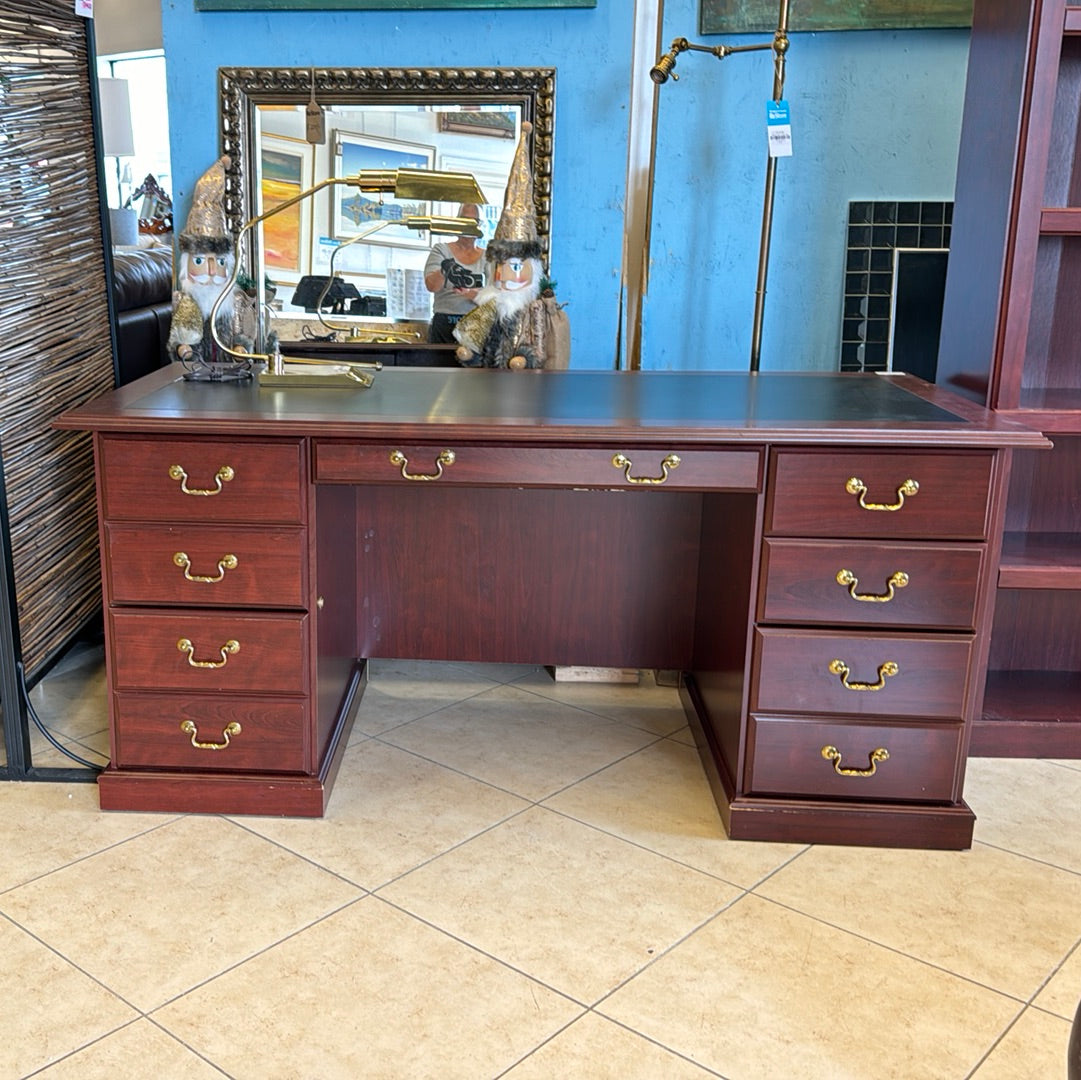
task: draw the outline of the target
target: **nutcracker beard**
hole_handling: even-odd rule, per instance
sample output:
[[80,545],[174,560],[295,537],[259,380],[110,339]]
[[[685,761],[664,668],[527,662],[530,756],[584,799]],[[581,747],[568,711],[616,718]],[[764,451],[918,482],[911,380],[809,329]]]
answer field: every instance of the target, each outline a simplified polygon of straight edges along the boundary
[[500,368],[515,367],[537,368],[543,366],[544,348],[541,306],[539,302],[541,270],[539,260],[530,260],[537,262],[529,285],[515,289],[504,288],[497,284],[485,287],[477,296],[477,307],[461,319],[455,327],[454,334],[460,345],[456,355],[463,366],[480,366]]

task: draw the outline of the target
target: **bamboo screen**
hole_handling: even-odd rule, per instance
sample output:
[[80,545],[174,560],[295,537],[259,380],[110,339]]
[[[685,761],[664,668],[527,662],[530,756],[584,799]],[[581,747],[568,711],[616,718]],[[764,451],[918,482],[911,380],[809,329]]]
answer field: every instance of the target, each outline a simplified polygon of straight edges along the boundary
[[73,0],[21,0],[0,7],[0,442],[7,495],[22,657],[29,677],[54,656],[94,614],[100,604],[100,578],[91,443],[86,434],[52,431],[49,423],[60,412],[112,388],[114,382],[90,95],[90,52],[85,21],[73,13]]

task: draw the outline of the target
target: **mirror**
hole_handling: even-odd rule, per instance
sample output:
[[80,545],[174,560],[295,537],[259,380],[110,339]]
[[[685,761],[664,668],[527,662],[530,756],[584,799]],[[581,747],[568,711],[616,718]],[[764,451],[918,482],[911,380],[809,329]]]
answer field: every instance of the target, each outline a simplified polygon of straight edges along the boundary
[[[220,68],[220,149],[231,158],[225,181],[225,211],[234,234],[250,219],[326,178],[346,175],[360,168],[428,168],[472,173],[491,202],[481,208],[484,237],[490,238],[499,217],[507,178],[523,120],[533,123],[531,144],[537,224],[544,262],[548,262],[554,114],[554,69]],[[366,318],[427,321],[431,298],[423,286],[423,269],[433,238],[393,224],[394,214],[457,214],[457,204],[395,205],[393,198],[363,197],[344,185],[331,185],[253,228],[244,251],[245,270],[256,283],[273,282],[279,318],[316,318],[297,287],[305,277],[327,275],[335,249],[334,273],[344,280],[351,303],[342,313]],[[361,242],[345,245],[380,219],[391,219]],[[325,136],[323,142],[307,140],[313,126]]]

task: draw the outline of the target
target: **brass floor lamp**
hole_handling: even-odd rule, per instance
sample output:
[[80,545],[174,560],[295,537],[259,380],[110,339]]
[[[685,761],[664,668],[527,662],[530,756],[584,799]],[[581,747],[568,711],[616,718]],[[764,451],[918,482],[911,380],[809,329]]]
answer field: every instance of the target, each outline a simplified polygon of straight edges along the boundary
[[[682,37],[674,39],[668,52],[661,56],[650,72],[651,79],[660,86],[670,78],[677,81],[679,77],[674,71],[678,55],[685,51],[697,51],[710,53],[720,60],[735,53],[772,50],[774,57],[774,69],[772,101],[777,102],[783,99],[786,55],[789,47],[788,30],[789,0],[780,0],[778,23],[771,42],[733,46],[709,46],[693,43]],[[767,162],[765,184],[749,370],[759,372],[766,289],[772,227],[777,157],[770,153]]]

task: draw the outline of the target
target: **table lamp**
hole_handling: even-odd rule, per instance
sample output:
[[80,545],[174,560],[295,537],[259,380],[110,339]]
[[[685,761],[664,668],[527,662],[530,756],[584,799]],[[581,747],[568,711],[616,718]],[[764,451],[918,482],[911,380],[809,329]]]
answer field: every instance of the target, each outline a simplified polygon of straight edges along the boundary
[[[275,343],[273,353],[252,352],[234,349],[223,342],[218,334],[217,317],[225,297],[231,295],[239,275],[241,243],[244,235],[261,222],[332,185],[355,186],[359,191],[385,193],[401,199],[481,204],[487,201],[474,177],[469,173],[401,168],[396,170],[361,170],[352,176],[327,178],[244,223],[234,241],[234,263],[232,275],[215,302],[210,315],[211,332],[218,349],[233,359],[239,370],[250,373],[254,362],[265,362],[268,369],[259,375],[261,385],[371,386],[374,377],[369,369],[379,370],[382,365],[355,361],[336,361],[334,366],[346,370],[318,376],[293,375],[285,371],[285,363],[327,366],[325,362],[306,358],[282,356]],[[378,221],[374,226],[336,249],[364,239],[385,226],[393,224],[416,230],[428,230],[443,233],[481,235],[474,219],[425,215]],[[257,301],[257,344],[260,348],[264,339],[263,327],[264,305]],[[332,258],[324,297],[334,279]]]
[[110,231],[113,245],[134,246],[138,241],[138,224],[137,213],[132,209],[124,209],[120,158],[134,156],[134,141],[130,107],[129,85],[127,80],[114,78],[100,78],[98,82],[101,113],[102,147],[104,156],[115,159],[117,202],[116,207],[110,207]]

